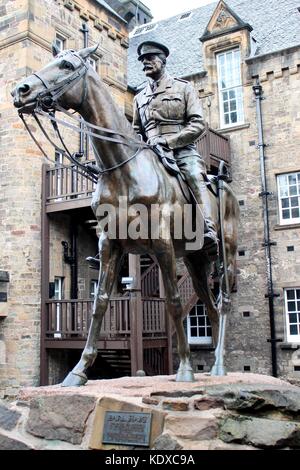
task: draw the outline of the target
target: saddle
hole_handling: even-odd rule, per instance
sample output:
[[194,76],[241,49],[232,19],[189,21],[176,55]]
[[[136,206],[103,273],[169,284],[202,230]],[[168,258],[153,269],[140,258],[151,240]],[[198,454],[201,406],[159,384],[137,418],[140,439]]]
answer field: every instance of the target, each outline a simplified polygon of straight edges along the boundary
[[[172,156],[172,151],[165,150],[161,145],[154,145],[153,150],[159,158],[167,172],[173,176],[177,178],[183,194],[188,203],[198,203],[194,195],[192,190],[188,184],[184,176],[181,172],[178,166],[176,160]],[[218,197],[217,193],[214,191],[213,184],[217,183],[218,177],[211,175],[207,176],[206,174],[203,174],[204,181],[206,182],[207,187],[214,196]]]

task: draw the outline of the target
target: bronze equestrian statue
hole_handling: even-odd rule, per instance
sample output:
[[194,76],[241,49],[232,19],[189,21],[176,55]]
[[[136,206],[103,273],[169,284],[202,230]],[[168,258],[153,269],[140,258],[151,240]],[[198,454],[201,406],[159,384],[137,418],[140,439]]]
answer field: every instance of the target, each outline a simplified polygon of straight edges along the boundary
[[[151,226],[151,205],[157,204],[161,207],[171,209],[175,207],[184,208],[187,202],[178,181],[166,171],[149,144],[143,143],[113,100],[107,87],[88,63],[88,58],[97,48],[91,47],[76,51],[63,51],[55,56],[54,60],[38,72],[28,77],[16,86],[12,92],[14,104],[19,110],[20,115],[26,114],[43,113],[55,120],[53,112],[72,109],[78,112],[84,120],[91,138],[99,171],[97,187],[92,199],[92,207],[97,218],[99,229],[99,255],[100,265],[98,283],[87,341],[79,362],[63,381],[63,386],[79,386],[85,384],[87,380],[86,371],[93,363],[97,355],[97,340],[113,286],[119,272],[123,255],[127,253],[140,254],[149,253],[157,258],[163,277],[165,289],[167,310],[173,321],[177,337],[180,362],[176,377],[176,381],[194,381],[194,376],[190,362],[190,353],[183,325],[183,312],[177,285],[176,266],[176,257],[183,257],[192,279],[195,290],[206,306],[216,344],[219,332],[219,338],[213,374],[224,374],[223,361],[226,308],[229,290],[233,282],[233,271],[237,245],[237,232],[238,206],[237,201],[228,185],[224,183],[222,193],[222,205],[212,193],[208,194],[210,205],[210,217],[217,231],[223,227],[222,236],[226,253],[223,264],[226,268],[224,272],[225,283],[221,280],[220,295],[217,304],[209,288],[208,277],[211,271],[211,260],[201,245],[193,250],[186,250],[187,239],[174,237],[174,222],[171,210],[171,221],[161,216],[159,225],[159,236],[154,239],[149,238],[110,237],[105,228],[103,214],[98,209],[105,204],[110,205],[116,209],[116,220],[119,225],[124,222],[119,207],[120,198],[125,197],[128,201],[128,205],[139,204],[148,209],[149,220],[147,222]],[[185,83],[177,81],[179,90],[190,89]],[[129,214],[125,221],[128,227],[135,217]],[[219,206],[221,211],[219,220],[218,213]]]

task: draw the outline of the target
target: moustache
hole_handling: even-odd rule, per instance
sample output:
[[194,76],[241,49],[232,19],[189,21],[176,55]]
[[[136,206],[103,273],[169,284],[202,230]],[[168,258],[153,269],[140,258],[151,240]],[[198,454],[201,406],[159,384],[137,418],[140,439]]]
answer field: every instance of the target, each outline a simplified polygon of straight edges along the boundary
[[152,66],[150,65],[146,65],[143,67],[143,71],[150,70],[152,69]]

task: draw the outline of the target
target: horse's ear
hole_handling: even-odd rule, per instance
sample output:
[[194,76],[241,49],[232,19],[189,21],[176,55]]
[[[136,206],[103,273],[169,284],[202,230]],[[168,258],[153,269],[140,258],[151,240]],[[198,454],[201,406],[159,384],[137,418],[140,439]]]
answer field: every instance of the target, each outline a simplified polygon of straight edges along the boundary
[[99,44],[95,44],[97,45],[89,47],[79,50],[78,53],[82,58],[83,59],[85,59],[95,52],[97,49]]
[[59,53],[60,51],[55,42],[53,42],[52,45],[52,51],[53,57],[56,57]]

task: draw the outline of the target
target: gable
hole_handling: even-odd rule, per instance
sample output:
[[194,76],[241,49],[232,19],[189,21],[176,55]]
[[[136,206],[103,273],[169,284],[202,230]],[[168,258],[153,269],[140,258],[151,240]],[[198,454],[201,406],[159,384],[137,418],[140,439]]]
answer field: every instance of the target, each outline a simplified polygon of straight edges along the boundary
[[247,29],[251,32],[252,27],[241,19],[223,0],[221,0],[218,4],[201,38],[200,38],[202,42],[208,39],[242,29]]

